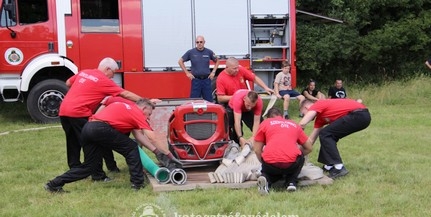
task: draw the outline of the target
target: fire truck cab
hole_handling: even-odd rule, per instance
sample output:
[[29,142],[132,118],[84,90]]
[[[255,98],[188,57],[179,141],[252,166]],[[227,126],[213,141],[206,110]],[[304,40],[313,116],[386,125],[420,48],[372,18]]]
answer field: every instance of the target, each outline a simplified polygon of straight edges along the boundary
[[[120,68],[114,79],[117,84],[144,97],[155,98],[189,98],[190,82],[177,64],[180,57],[189,49],[195,47],[195,37],[202,34],[206,40],[206,46],[215,52],[221,60],[218,73],[224,68],[224,61],[231,56],[240,60],[240,64],[250,69],[271,87],[276,72],[280,71],[282,61],[287,60],[291,62],[292,84],[296,85],[295,53],[296,49],[296,23],[295,0],[220,0],[215,2],[206,0],[26,0],[0,0],[0,91],[2,102],[25,101],[30,115],[35,121],[46,123],[58,121],[58,109],[68,89],[65,85],[66,80],[81,69],[96,68],[100,60],[108,56],[116,60]],[[191,67],[188,61],[185,66]]]

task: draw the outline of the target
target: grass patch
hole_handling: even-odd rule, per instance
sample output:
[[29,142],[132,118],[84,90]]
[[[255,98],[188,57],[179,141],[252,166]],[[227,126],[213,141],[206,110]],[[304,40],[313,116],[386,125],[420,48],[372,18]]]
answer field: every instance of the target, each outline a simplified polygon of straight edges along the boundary
[[[431,201],[429,194],[431,175],[428,171],[431,160],[430,133],[431,121],[429,121],[431,102],[429,94],[431,90],[431,79],[427,77],[420,77],[409,81],[387,83],[383,87],[371,86],[360,88],[349,88],[349,96],[353,98],[362,98],[372,114],[372,124],[365,130],[347,137],[339,141],[340,152],[350,173],[330,186],[313,186],[299,189],[296,193],[273,191],[268,197],[261,197],[255,188],[235,190],[223,189],[196,190],[180,192],[154,193],[149,186],[138,192],[132,192],[129,187],[129,177],[124,159],[116,153],[116,158],[122,172],[118,174],[108,174],[115,179],[109,183],[94,183],[89,179],[65,185],[65,189],[71,192],[63,195],[53,195],[44,191],[43,186],[46,181],[66,171],[65,137],[61,127],[48,128],[35,131],[13,132],[11,131],[35,127],[59,125],[39,125],[32,122],[25,109],[25,104],[0,103],[0,133],[11,130],[10,134],[0,135],[0,187],[2,191],[0,198],[0,216],[133,216],[133,212],[143,204],[157,204],[168,216],[215,215],[220,214],[267,215],[327,216],[430,216],[429,205]],[[292,100],[289,112],[294,120],[299,120],[297,102]],[[320,145],[316,142],[310,160],[317,165],[317,155]],[[312,131],[312,123],[306,129],[307,134]],[[275,105],[281,107],[281,100]]]

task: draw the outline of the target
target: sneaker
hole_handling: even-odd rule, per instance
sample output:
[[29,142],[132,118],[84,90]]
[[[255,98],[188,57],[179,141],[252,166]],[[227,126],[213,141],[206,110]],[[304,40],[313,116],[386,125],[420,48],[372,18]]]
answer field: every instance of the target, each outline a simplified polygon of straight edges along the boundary
[[295,184],[293,183],[289,183],[287,189],[288,192],[293,192],[297,190],[297,188]]
[[98,179],[92,179],[93,181],[98,182],[111,182],[112,180],[110,177],[106,176],[106,177]]
[[67,191],[63,191],[65,190],[61,187],[53,187],[48,183],[44,185],[44,189],[49,192],[52,193],[64,193]]
[[347,175],[349,172],[344,166],[340,169],[339,170],[334,167],[329,171],[329,173],[328,177],[332,179],[334,179]]
[[288,120],[289,119],[289,115],[284,115],[284,119]]
[[261,195],[268,195],[269,193],[268,183],[265,177],[263,176],[261,176],[257,179],[258,191]]
[[334,168],[332,165],[331,169],[327,169],[327,167],[325,167],[329,165],[324,165],[322,167],[323,172],[328,172],[333,168]]

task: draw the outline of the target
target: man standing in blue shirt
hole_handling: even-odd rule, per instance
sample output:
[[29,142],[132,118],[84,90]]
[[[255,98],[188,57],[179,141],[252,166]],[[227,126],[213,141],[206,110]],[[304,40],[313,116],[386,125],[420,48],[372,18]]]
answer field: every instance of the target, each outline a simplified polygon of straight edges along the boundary
[[[183,71],[185,72],[187,77],[192,81],[190,97],[193,98],[199,98],[201,97],[209,102],[213,102],[212,92],[211,81],[214,77],[219,64],[219,60],[218,59],[213,51],[209,49],[204,47],[205,43],[205,40],[203,36],[196,36],[196,47],[187,51],[179,60],[178,63]],[[191,71],[188,71],[184,63],[184,62],[191,61]],[[213,70],[210,73],[210,60],[214,61],[215,63]]]

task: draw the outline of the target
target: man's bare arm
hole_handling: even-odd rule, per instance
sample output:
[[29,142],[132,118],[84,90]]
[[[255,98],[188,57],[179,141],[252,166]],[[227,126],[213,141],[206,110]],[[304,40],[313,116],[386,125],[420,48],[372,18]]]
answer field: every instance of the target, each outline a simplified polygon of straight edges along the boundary
[[240,141],[240,145],[242,148],[247,141],[244,137],[243,138],[241,124],[242,114],[240,113],[233,112],[234,116],[234,130],[235,132],[238,137],[239,143]]
[[217,70],[220,63],[220,59],[219,61],[218,57],[216,61],[213,69],[209,76],[209,77],[211,80],[215,77],[216,71]]
[[262,142],[254,141],[253,145],[253,149],[256,155],[256,156],[261,163],[262,163],[262,158],[261,156],[263,148],[263,144]]
[[132,133],[134,137],[140,144],[144,146],[148,149],[153,152],[157,149],[149,140],[143,133],[141,130],[136,130],[136,129],[132,131]]
[[317,112],[315,111],[309,110],[300,121],[298,124],[304,129],[307,124],[314,119],[317,114]]
[[430,69],[431,69],[431,65],[428,61],[428,59],[425,63],[426,66]]
[[142,98],[143,97],[141,97],[138,95],[134,93],[127,90],[125,90],[119,94],[122,97],[126,99],[128,99],[135,102]]
[[229,101],[232,97],[233,96],[223,95],[217,95],[217,101],[220,103],[225,103],[229,102]]
[[314,145],[315,141],[317,140],[319,133],[321,129],[322,128],[314,128],[310,135],[309,136],[308,140],[310,141],[311,145]]
[[162,142],[156,138],[156,135],[153,130],[152,132],[151,130],[143,129],[142,131],[147,137],[150,143],[154,145],[159,151],[165,154],[169,154],[170,152],[168,146],[168,145],[163,142]]
[[252,133],[252,137],[249,139],[252,141],[254,140],[254,136],[255,137],[257,132],[260,125],[260,120],[261,116],[259,115],[254,115],[253,124]]
[[270,94],[274,93],[274,90],[273,90],[266,85],[258,76],[255,76],[254,82],[264,89],[268,94]]
[[309,155],[307,154],[311,153],[312,149],[312,145],[313,146],[311,141],[309,138],[303,145],[302,143],[301,149],[302,147],[302,151],[304,155]]

